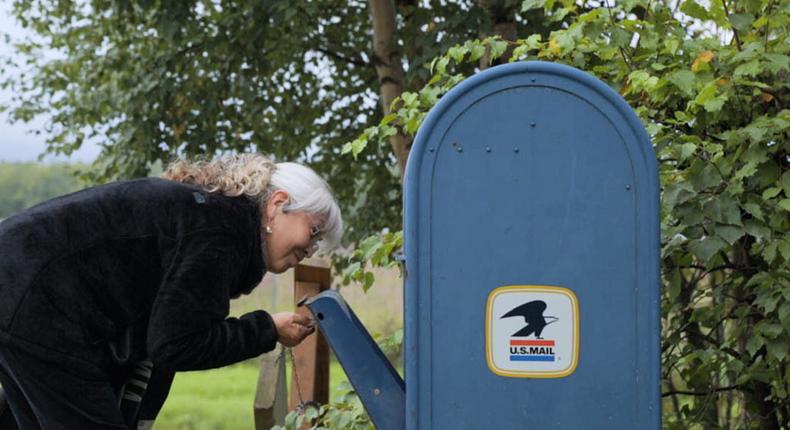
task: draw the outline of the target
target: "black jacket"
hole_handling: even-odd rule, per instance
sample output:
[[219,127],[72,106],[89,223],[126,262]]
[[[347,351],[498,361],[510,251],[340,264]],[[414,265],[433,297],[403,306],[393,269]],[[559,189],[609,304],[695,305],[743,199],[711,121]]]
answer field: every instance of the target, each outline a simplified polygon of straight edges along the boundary
[[125,362],[149,357],[157,367],[172,370],[194,370],[218,367],[250,358],[274,348],[278,337],[270,315],[260,309],[237,318],[228,318],[230,298],[250,292],[261,280],[264,270],[261,252],[259,210],[249,198],[209,194],[196,187],[162,179],[148,178],[99,186],[50,200],[0,222],[0,344],[9,344],[42,358],[84,369],[105,370],[115,362]]

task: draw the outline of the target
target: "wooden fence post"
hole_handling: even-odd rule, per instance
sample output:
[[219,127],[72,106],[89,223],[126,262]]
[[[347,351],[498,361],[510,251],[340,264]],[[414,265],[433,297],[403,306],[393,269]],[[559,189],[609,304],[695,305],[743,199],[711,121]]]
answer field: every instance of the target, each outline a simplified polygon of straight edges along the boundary
[[268,430],[275,425],[284,425],[284,420],[287,413],[287,406],[286,402],[287,390],[284,349],[278,342],[275,349],[263,355],[261,359],[261,366],[254,404],[255,430]]
[[[293,349],[294,360],[291,377],[291,390],[289,410],[294,410],[300,401],[298,393],[301,393],[301,401],[314,401],[324,405],[329,402],[329,347],[322,334],[317,329],[314,334],[305,339],[302,343]],[[304,265],[300,264],[295,267],[294,300],[295,304],[305,297],[310,297],[330,288],[331,284],[331,273],[330,268]],[[299,307],[295,312],[312,317],[310,311],[304,307]],[[297,390],[297,378],[299,386]]]

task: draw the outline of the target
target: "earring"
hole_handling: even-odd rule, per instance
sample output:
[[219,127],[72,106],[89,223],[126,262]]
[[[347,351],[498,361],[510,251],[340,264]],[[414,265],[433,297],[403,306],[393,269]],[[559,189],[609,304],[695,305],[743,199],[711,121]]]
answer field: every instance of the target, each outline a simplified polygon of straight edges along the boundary
[[272,232],[272,230],[270,226],[268,225],[266,225],[265,229],[266,233],[271,234]]

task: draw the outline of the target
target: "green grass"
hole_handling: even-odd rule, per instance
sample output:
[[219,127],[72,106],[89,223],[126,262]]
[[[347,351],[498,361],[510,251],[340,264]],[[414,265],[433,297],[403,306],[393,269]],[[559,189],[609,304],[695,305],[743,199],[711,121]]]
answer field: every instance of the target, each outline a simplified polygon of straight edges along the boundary
[[[253,405],[259,372],[259,360],[252,360],[223,368],[197,372],[183,372],[177,374],[169,396],[156,421],[154,430],[221,430],[254,429]],[[330,364],[330,394],[343,381],[348,380],[338,361],[332,360]],[[290,363],[289,362],[285,374],[290,384]]]

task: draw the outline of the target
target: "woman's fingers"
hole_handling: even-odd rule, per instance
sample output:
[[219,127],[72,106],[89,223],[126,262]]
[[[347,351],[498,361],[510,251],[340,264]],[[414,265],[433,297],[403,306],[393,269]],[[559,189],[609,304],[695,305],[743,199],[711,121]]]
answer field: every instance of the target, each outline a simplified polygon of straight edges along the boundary
[[286,346],[290,347],[298,345],[303,339],[315,331],[314,321],[309,317],[290,312],[283,312],[272,315],[272,318],[275,324],[280,343]]
[[297,314],[293,314],[295,315],[294,320],[296,323],[301,324],[308,327],[313,327],[314,323],[313,319],[305,315]]

